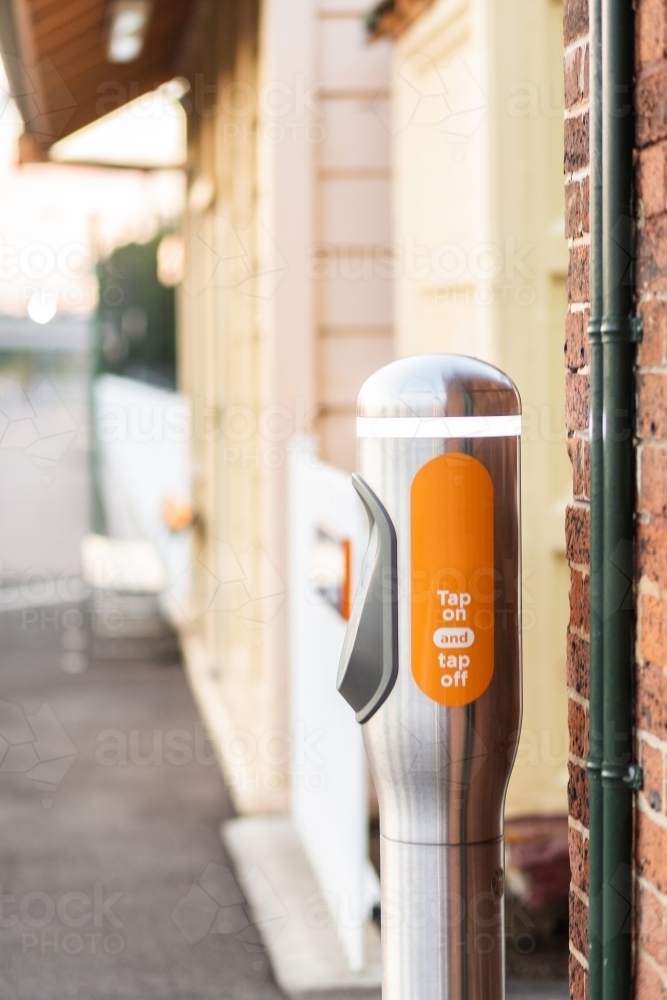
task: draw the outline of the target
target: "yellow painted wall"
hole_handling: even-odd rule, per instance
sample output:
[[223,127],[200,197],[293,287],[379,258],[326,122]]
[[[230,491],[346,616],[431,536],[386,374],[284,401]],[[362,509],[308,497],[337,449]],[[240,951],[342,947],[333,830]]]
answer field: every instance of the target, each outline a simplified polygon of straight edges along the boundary
[[437,0],[398,41],[394,52],[393,99],[394,239],[399,263],[395,294],[397,352],[402,355],[439,349],[480,356],[509,372],[521,392],[525,417],[523,442],[524,710],[522,739],[507,801],[507,815],[566,813],[567,735],[565,684],[565,634],[568,605],[563,523],[565,500],[570,495],[570,469],[565,446],[563,336],[565,308],[566,247],[563,233],[562,122],[562,8],[556,0]]

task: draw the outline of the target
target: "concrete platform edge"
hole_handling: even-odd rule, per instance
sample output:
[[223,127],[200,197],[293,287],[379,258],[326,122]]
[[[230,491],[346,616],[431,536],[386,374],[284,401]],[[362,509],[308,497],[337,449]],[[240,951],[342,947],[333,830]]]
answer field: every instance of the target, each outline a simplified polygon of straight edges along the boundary
[[352,994],[372,1000],[379,1000],[381,983],[380,938],[377,927],[370,922],[366,929],[367,968],[358,972],[350,971],[332,920],[321,920],[326,903],[290,817],[267,817],[247,817],[226,821],[221,828],[222,840],[235,866],[239,882],[253,913],[256,925],[270,956],[278,984],[294,1000],[350,1000]]

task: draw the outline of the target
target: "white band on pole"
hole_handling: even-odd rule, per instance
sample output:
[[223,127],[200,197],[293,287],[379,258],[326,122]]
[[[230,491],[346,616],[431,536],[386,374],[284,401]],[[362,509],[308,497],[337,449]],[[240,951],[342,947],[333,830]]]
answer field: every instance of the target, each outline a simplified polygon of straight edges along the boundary
[[514,415],[433,417],[357,417],[357,437],[364,438],[475,438],[521,436],[521,415]]

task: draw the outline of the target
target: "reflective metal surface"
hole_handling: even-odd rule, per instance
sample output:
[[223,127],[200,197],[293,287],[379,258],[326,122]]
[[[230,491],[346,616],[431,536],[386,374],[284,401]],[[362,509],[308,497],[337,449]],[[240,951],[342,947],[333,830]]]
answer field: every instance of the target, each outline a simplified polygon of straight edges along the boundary
[[504,993],[503,849],[501,840],[466,847],[408,844],[381,838],[381,856],[383,897],[382,910],[383,997],[422,1000],[426,997],[458,998],[469,997],[475,1000],[498,1000]]
[[[487,954],[479,951],[479,927],[469,936],[475,896],[483,892],[498,900],[493,934],[502,942],[502,916],[498,893],[502,886],[502,842],[504,797],[517,745],[521,708],[519,481],[519,438],[515,436],[487,438],[358,438],[357,470],[388,510],[397,532],[399,596],[399,666],[397,683],[384,704],[363,727],[364,740],[379,799],[383,850],[382,873],[383,898],[384,1000],[500,1000],[504,993],[503,948],[496,942]],[[460,452],[477,458],[489,472],[494,487],[495,633],[495,667],[490,685],[477,700],[463,707],[445,707],[423,694],[413,679],[410,661],[410,489],[414,476],[424,464],[444,452]],[[363,386],[358,401],[359,417],[418,417],[520,414],[519,394],[507,376],[481,361],[454,355],[422,355],[397,361],[374,374]],[[451,895],[459,896],[464,917],[456,924],[448,908]],[[401,918],[389,919],[392,903],[386,893],[399,894]],[[414,910],[422,914],[422,921],[408,921],[404,915]],[[434,516],[446,517],[446,511],[435,511]]]

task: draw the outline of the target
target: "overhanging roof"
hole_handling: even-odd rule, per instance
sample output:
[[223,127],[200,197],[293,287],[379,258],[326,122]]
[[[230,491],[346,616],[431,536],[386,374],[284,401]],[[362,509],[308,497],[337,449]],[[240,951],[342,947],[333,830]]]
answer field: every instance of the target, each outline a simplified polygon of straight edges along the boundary
[[430,6],[433,0],[381,0],[366,16],[367,27],[372,37],[387,36],[397,38]]
[[54,142],[165,82],[175,75],[178,60],[195,0],[154,0],[141,54],[131,62],[119,64],[107,60],[108,0],[0,0],[0,42],[9,82],[27,131],[44,151]]

